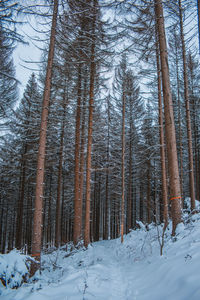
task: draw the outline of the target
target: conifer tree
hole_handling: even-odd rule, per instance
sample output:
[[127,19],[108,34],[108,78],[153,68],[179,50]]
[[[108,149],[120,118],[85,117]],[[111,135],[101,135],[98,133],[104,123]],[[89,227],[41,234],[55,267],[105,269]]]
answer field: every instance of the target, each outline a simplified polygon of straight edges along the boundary
[[155,14],[157,26],[159,41],[160,56],[161,64],[162,82],[164,103],[165,125],[166,139],[167,147],[168,163],[169,169],[170,191],[170,199],[172,210],[172,216],[173,228],[172,233],[174,236],[177,225],[182,221],[181,200],[181,191],[179,174],[177,154],[175,129],[172,102],[172,96],[171,92],[170,83],[168,63],[168,58],[166,40],[165,33],[164,20],[162,2],[163,1],[157,0],[154,1],[155,7]]
[[188,83],[187,66],[186,51],[184,34],[183,27],[183,16],[181,0],[179,0],[179,15],[180,31],[182,47],[182,54],[183,68],[184,88],[184,93],[186,112],[187,129],[188,141],[188,149],[189,167],[190,187],[191,208],[191,210],[195,210],[195,188],[194,177],[193,156],[192,137],[191,124],[190,109]]
[[[42,231],[42,220],[43,198],[44,172],[45,155],[46,143],[46,138],[47,124],[48,112],[50,97],[51,81],[52,73],[52,69],[54,54],[56,28],[58,9],[58,0],[54,0],[54,4],[52,21],[50,41],[49,48],[47,68],[46,75],[44,92],[43,97],[43,103],[42,110],[41,123],[39,143],[38,158],[37,169],[36,182],[35,207],[34,216],[33,235],[32,252],[32,256],[36,258],[40,262],[41,251]],[[33,275],[37,269],[36,265],[32,264],[31,275]]]
[[[36,144],[37,146],[39,135],[38,133],[39,129],[39,121],[40,107],[41,103],[36,81],[34,73],[32,74],[27,85],[22,99],[19,107],[16,112],[16,120],[11,125],[12,131],[16,133],[20,137],[19,142],[21,142],[21,173],[20,188],[18,204],[16,226],[16,248],[21,250],[22,244],[23,220],[25,213],[24,208],[25,204],[25,200],[26,196],[25,191],[26,184],[28,173],[30,178],[34,178],[30,175],[32,175],[32,171],[30,167],[30,160],[32,161],[31,164],[33,166],[36,160],[35,154],[37,150]],[[26,206],[29,211],[32,208],[28,202]]]
[[98,2],[97,0],[93,0],[92,5],[92,9],[91,22],[92,20],[90,36],[91,38],[90,61],[90,72],[89,95],[89,105],[88,128],[87,147],[86,170],[86,201],[85,216],[84,239],[84,244],[87,248],[90,242],[90,212],[91,190],[91,165],[92,143],[93,121],[93,115],[95,84],[95,83],[96,61],[95,63],[96,55],[95,51],[96,41],[96,25],[98,14],[97,16],[98,10]]
[[0,119],[8,117],[18,97],[17,82],[15,78],[15,71],[12,57],[13,51],[13,44],[7,36],[7,35],[4,31],[0,22],[0,62],[1,66],[0,75]]

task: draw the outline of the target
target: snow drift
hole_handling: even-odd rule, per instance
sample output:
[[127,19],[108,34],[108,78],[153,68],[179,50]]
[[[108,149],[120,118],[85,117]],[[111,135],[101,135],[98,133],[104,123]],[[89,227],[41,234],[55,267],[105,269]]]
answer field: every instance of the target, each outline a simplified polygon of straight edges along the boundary
[[[165,233],[165,242],[163,256],[160,256],[159,236],[162,234],[162,226],[149,225],[148,231],[141,223],[141,229],[130,232],[125,238],[122,245],[119,239],[108,241],[101,241],[90,245],[88,249],[75,250],[71,252],[62,248],[49,254],[44,254],[42,260],[42,270],[41,274],[37,273],[35,279],[21,285],[21,278],[27,274],[26,256],[21,255],[15,250],[8,254],[0,256],[0,275],[5,274],[7,282],[6,287],[1,283],[0,295],[0,299],[5,300],[92,300],[185,300],[200,300],[200,214],[190,215],[184,214],[184,223],[178,226],[176,237],[171,238],[171,223]],[[12,289],[16,285],[20,286],[18,289]],[[9,282],[8,278],[12,278]]]

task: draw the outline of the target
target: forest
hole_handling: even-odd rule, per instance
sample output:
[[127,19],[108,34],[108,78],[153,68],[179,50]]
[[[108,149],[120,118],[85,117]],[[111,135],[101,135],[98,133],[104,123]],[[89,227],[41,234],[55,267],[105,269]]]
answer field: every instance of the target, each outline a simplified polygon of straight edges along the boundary
[[[151,227],[162,228],[159,238],[161,256],[163,252],[165,233],[170,230],[170,238],[176,239],[177,229],[184,223],[186,210],[191,218],[198,219],[200,194],[200,70],[199,66],[200,40],[200,1],[188,0],[49,0],[27,1],[1,0],[0,5],[0,192],[0,253],[4,254],[17,251],[30,257],[30,276],[34,276],[40,267],[43,254],[66,248],[68,252],[90,250],[94,242],[119,239],[122,245],[129,232],[133,238],[139,230],[149,231]],[[35,32],[32,42],[42,51],[37,71],[33,70],[21,97],[19,91],[22,79],[17,79],[13,56],[18,44],[26,44],[26,28],[28,22]],[[24,72],[31,69],[31,62],[25,62]],[[114,297],[98,299],[138,299]]]

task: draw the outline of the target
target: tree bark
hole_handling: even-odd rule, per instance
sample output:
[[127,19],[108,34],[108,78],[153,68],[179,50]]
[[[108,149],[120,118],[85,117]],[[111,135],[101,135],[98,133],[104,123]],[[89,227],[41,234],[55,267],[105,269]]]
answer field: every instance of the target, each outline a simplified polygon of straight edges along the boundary
[[90,206],[91,184],[91,165],[92,143],[93,121],[93,114],[94,96],[94,92],[95,70],[95,38],[96,16],[96,0],[94,0],[93,3],[93,7],[94,11],[92,29],[92,41],[91,48],[90,69],[90,78],[89,99],[89,110],[88,131],[87,153],[86,166],[86,198],[85,219],[84,241],[84,246],[87,248],[90,242]]
[[4,201],[3,196],[0,200],[1,213],[0,214],[0,251],[2,254],[2,247],[3,239],[2,241],[3,233],[3,227],[4,223],[3,220],[4,222],[3,216],[5,216],[4,212],[5,208],[4,207],[5,203],[4,205],[5,199]]
[[148,160],[147,171],[147,195],[146,193],[147,201],[147,223],[150,224],[151,222],[151,173],[150,175],[151,167],[151,162],[152,161]]
[[190,90],[191,100],[192,110],[191,108],[192,113],[191,117],[192,123],[192,130],[194,134],[194,149],[195,171],[195,175],[196,193],[196,199],[199,200],[199,169],[198,171],[199,166],[198,161],[199,163],[198,150],[198,135],[199,137],[198,126],[197,117],[198,113],[198,109],[195,96],[194,93],[194,76],[195,78],[194,72],[195,72],[193,59],[191,53],[189,56],[189,61],[188,66],[190,77],[191,82],[190,83]]
[[198,24],[198,28],[199,42],[199,54],[200,52],[200,0],[197,0],[197,10]]
[[57,193],[56,212],[56,219],[55,238],[55,247],[60,247],[61,239],[61,201],[62,181],[62,177],[63,159],[63,155],[64,141],[65,123],[66,107],[67,103],[65,97],[66,92],[64,89],[63,106],[63,113],[61,131],[60,141],[59,158],[58,176],[57,189]]
[[110,96],[108,96],[107,101],[107,134],[106,159],[107,163],[106,174],[105,193],[105,226],[104,235],[104,239],[110,239],[110,209],[109,190],[109,183],[110,175],[109,177],[110,159]]
[[168,58],[166,41],[164,23],[163,9],[161,0],[154,0],[155,6],[155,13],[158,31],[161,64],[162,82],[164,103],[165,125],[166,139],[169,170],[170,192],[170,199],[172,211],[172,220],[173,226],[172,231],[172,235],[175,235],[175,231],[177,226],[182,220],[181,195],[181,191],[179,174],[177,153],[175,129],[173,109],[171,89],[170,86],[169,70],[168,63]]
[[[80,162],[79,171],[80,175],[79,182],[79,210],[81,221],[81,225],[82,223],[82,207],[83,199],[84,181],[84,168],[85,156],[84,152],[85,148],[85,125],[86,109],[87,91],[87,81],[88,77],[87,76],[87,72],[83,75],[85,75],[84,86],[84,91],[82,107],[82,111],[81,130],[81,137],[80,156]],[[81,236],[82,238],[82,234],[81,232]],[[81,227],[80,229],[82,229]]]
[[23,218],[24,200],[25,187],[26,169],[26,160],[25,156],[27,152],[27,144],[25,144],[24,149],[22,156],[21,171],[22,173],[20,183],[20,190],[18,204],[17,211],[16,230],[16,239],[15,246],[18,250],[21,249],[22,243],[22,233],[23,227],[22,229],[23,223]]
[[81,88],[82,74],[82,70],[81,63],[79,63],[78,72],[78,94],[77,101],[76,122],[75,143],[75,183],[74,181],[75,188],[74,186],[75,191],[74,202],[74,223],[73,238],[73,242],[75,246],[79,243],[81,239],[82,219],[82,204],[80,200],[80,190],[79,192],[80,184],[80,132],[81,112]]
[[[133,169],[132,171],[133,166],[132,157],[133,157],[133,153],[132,149],[133,149],[132,135],[133,131],[132,126],[133,122],[132,117],[132,105],[133,104],[129,103],[130,108],[129,125],[129,175],[128,190],[127,209],[127,231],[129,232],[130,228],[131,230],[132,223],[132,219],[133,213],[132,209],[133,195],[133,174],[132,176]],[[136,221],[134,218],[134,222]],[[130,102],[132,101],[130,100],[129,100]]]
[[[176,47],[176,72],[177,88],[178,106],[178,124],[179,124],[178,128],[179,128],[178,132],[179,138],[179,156],[180,174],[180,178],[181,192],[182,198],[183,196],[183,158],[182,141],[182,134],[181,117],[181,104],[180,91],[180,87],[179,70],[178,61],[179,61],[178,57],[178,53],[177,44]],[[182,207],[183,205],[183,198],[182,199]]]
[[189,165],[190,187],[191,206],[191,210],[195,210],[195,190],[194,175],[193,156],[192,137],[191,124],[190,109],[189,98],[188,79],[187,70],[186,53],[185,42],[184,38],[183,23],[182,9],[181,0],[179,0],[179,7],[180,27],[181,38],[182,48],[183,70],[184,80],[184,93],[186,112],[187,131],[188,141],[188,145]]
[[[168,201],[167,182],[166,170],[165,155],[165,142],[164,138],[163,121],[162,101],[161,86],[161,78],[160,61],[158,45],[158,41],[156,41],[156,52],[157,72],[157,78],[158,98],[159,117],[159,121],[160,145],[160,151],[161,163],[162,183],[162,193],[163,213],[163,220],[166,227],[168,223]],[[157,32],[156,35],[157,37]]]
[[121,190],[121,223],[120,221],[121,229],[120,228],[121,235],[121,243],[123,243],[124,227],[124,214],[125,196],[125,103],[125,88],[123,83],[122,105],[122,126],[121,139],[122,145],[121,164],[121,185],[122,183]]
[[[52,72],[54,53],[55,44],[56,28],[58,9],[58,0],[54,0],[53,16],[52,21],[50,41],[47,67],[44,90],[42,111],[40,132],[38,156],[37,165],[36,186],[35,205],[34,215],[33,234],[32,251],[32,255],[36,260],[40,262],[41,256],[42,229],[42,218],[43,200],[44,178],[44,174],[45,168],[44,170],[46,146],[47,127],[49,107]],[[37,269],[32,263],[31,271],[31,275],[35,275],[34,274]]]

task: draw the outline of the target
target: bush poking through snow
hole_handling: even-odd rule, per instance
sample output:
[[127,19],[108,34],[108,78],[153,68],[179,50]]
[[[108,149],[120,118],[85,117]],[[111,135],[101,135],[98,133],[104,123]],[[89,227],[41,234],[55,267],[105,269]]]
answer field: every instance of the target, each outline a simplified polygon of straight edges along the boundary
[[28,256],[20,254],[20,252],[16,250],[14,250],[7,254],[1,255],[0,256],[0,279],[2,283],[6,288],[10,288],[12,289],[20,287],[23,283],[28,281],[27,280],[29,275],[29,267],[30,263],[28,261]]

